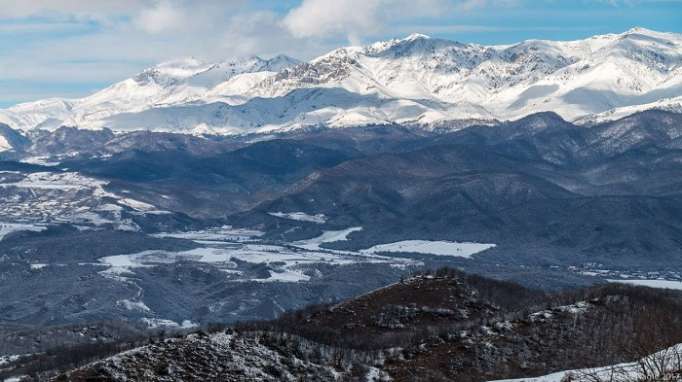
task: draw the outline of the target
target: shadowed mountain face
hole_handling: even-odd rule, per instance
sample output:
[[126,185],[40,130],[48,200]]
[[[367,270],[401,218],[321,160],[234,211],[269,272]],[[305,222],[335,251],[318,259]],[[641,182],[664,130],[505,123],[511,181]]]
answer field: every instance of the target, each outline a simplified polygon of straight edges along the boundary
[[682,238],[681,198],[678,186],[682,169],[679,165],[681,152],[676,145],[682,127],[680,115],[661,112],[648,112],[615,122],[588,128],[575,127],[552,114],[538,114],[522,120],[493,127],[472,128],[451,134],[414,139],[405,151],[372,154],[347,161],[332,168],[317,171],[293,186],[282,196],[237,216],[247,224],[263,223],[288,238],[291,226],[266,214],[272,211],[301,211],[324,214],[329,217],[327,224],[339,227],[362,226],[363,230],[352,234],[350,242],[344,242],[344,246],[359,248],[372,244],[409,239],[443,239],[500,243],[493,253],[510,247],[525,251],[535,247],[551,248],[552,255],[543,255],[542,261],[552,261],[562,253],[573,260],[602,262],[616,259],[654,264],[664,260],[678,263],[680,259],[679,243]]
[[[48,152],[66,168],[109,182],[108,189],[128,192],[144,202],[212,224],[222,221],[233,225],[264,229],[268,237],[287,240],[304,238],[329,228],[364,227],[342,245],[356,249],[372,244],[410,239],[440,239],[498,243],[496,251],[537,248],[539,252],[552,247],[551,255],[542,255],[544,260],[567,256],[583,261],[621,258],[653,264],[661,260],[678,261],[682,222],[680,190],[682,176],[682,116],[662,111],[650,111],[591,127],[576,127],[552,113],[536,114],[516,121],[440,134],[393,126],[341,129],[319,129],[272,136],[209,139],[164,133],[142,133],[118,134],[64,128],[34,136],[30,145],[23,144],[23,156],[39,156]],[[301,212],[326,215],[325,225],[273,217],[274,212]]]

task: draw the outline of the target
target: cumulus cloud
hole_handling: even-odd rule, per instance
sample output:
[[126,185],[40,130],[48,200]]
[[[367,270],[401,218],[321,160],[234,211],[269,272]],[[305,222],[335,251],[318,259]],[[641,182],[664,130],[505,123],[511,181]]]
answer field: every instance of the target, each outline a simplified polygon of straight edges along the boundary
[[304,0],[299,7],[292,9],[285,17],[283,22],[286,27],[294,36],[302,38],[341,35],[347,36],[351,40],[355,40],[358,36],[377,33],[384,29],[388,22],[408,18],[434,16],[462,2],[458,1],[438,0],[337,0],[333,1],[321,0]]
[[324,0],[303,0],[299,6],[291,10],[283,19],[284,26],[295,36],[300,38],[344,36],[353,44],[358,44],[359,37],[380,34],[390,28],[393,24],[400,23],[407,19],[432,18],[441,18],[445,16],[467,12],[488,7],[508,7],[518,5],[521,0],[336,0],[332,1]]
[[182,25],[184,17],[182,9],[177,5],[168,1],[161,1],[151,7],[142,10],[137,16],[134,21],[135,25],[142,30],[151,33],[158,33],[174,29]]

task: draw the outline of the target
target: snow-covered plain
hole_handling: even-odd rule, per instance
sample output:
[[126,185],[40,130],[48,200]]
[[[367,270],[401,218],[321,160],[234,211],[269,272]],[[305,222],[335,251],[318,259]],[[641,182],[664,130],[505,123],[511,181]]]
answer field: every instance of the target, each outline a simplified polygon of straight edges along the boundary
[[415,240],[409,240],[392,243],[376,245],[370,248],[360,251],[364,253],[379,253],[386,252],[413,253],[428,254],[442,256],[450,256],[468,258],[475,254],[486,250],[495,247],[495,244],[486,244],[465,242],[437,241]]
[[250,241],[264,233],[258,231],[242,230],[229,227],[223,227],[214,230],[169,234],[157,234],[156,237],[172,237],[190,239],[207,246],[190,250],[177,252],[153,250],[101,258],[100,263],[109,267],[101,274],[117,277],[129,275],[137,268],[150,267],[182,261],[193,261],[213,264],[224,270],[227,275],[237,277],[242,273],[237,270],[236,260],[254,264],[267,264],[270,268],[268,278],[256,278],[250,280],[265,282],[293,282],[308,281],[311,277],[305,273],[305,266],[319,264],[346,265],[358,263],[380,263],[400,267],[421,265],[420,261],[406,258],[381,256],[369,251],[357,251],[329,250],[321,248],[320,244],[346,240],[351,233],[361,230],[361,226],[335,231],[326,231],[320,236],[310,239],[291,243],[291,246],[283,245],[260,244]]
[[134,273],[135,268],[141,268],[184,261],[191,261],[209,263],[225,271],[227,277],[241,279],[236,260],[253,264],[264,264],[268,266],[270,276],[266,278],[251,278],[250,281],[270,282],[274,281],[291,282],[308,281],[311,277],[305,273],[307,266],[318,264],[345,265],[360,263],[378,263],[401,267],[421,265],[419,261],[410,259],[364,254],[347,251],[329,251],[313,247],[304,248],[281,245],[259,244],[232,242],[213,242],[204,247],[179,252],[150,250],[136,253],[104,257],[100,259],[100,263],[109,267],[100,274],[112,277],[125,277]]
[[[224,271],[227,278],[265,282],[302,282],[309,281],[311,276],[305,272],[307,267],[316,264],[346,265],[361,263],[378,263],[396,267],[419,266],[422,261],[396,256],[382,256],[381,252],[410,252],[443,256],[454,256],[467,258],[476,253],[492,248],[494,244],[461,243],[438,241],[407,241],[380,245],[360,251],[324,249],[321,244],[348,240],[351,233],[360,231],[363,227],[351,227],[343,230],[327,231],[316,237],[291,243],[271,244],[259,243],[257,239],[263,232],[223,226],[208,230],[180,233],[163,233],[154,235],[158,237],[172,237],[193,240],[202,247],[183,251],[169,251],[151,250],[134,253],[104,257],[98,261],[108,268],[100,273],[106,276],[116,278],[125,278],[134,273],[134,269],[186,261],[209,263]],[[253,264],[264,264],[268,266],[269,278],[242,278],[242,272],[238,267],[237,261]]]

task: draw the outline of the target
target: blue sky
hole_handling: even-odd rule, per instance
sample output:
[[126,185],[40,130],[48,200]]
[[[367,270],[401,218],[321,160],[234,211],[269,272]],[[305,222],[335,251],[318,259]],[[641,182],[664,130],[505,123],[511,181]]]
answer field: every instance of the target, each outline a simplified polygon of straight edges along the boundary
[[302,59],[310,59],[335,47],[403,36],[416,32],[459,41],[487,44],[508,44],[531,38],[568,40],[582,38],[596,34],[619,33],[636,26],[662,31],[682,33],[682,0],[277,0],[21,0],[0,0],[0,108],[21,102],[51,97],[80,97],[132,75],[153,64],[173,58],[192,56],[207,60],[217,60],[257,54],[266,56],[283,53]]

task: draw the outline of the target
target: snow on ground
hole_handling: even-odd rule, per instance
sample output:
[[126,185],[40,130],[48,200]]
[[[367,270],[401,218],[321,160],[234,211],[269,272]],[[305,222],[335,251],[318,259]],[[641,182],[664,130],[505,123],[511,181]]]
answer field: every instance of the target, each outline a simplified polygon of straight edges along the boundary
[[310,280],[310,276],[304,274],[293,270],[284,269],[280,271],[269,271],[270,276],[265,279],[255,279],[255,281],[266,282],[305,282]]
[[[247,279],[252,281],[267,282],[275,281],[290,282],[308,281],[310,277],[305,274],[306,266],[317,264],[346,265],[361,263],[380,263],[400,267],[421,265],[420,261],[396,257],[389,257],[370,254],[363,254],[358,252],[317,249],[307,249],[300,246],[275,245],[251,243],[210,241],[202,247],[184,251],[172,251],[150,250],[129,254],[110,256],[99,259],[100,263],[109,267],[101,274],[111,277],[119,277],[134,273],[135,268],[150,267],[182,261],[192,261],[212,264],[225,272],[227,277],[240,277],[241,273],[235,260],[255,264],[266,264],[269,268],[270,277],[264,278]],[[314,242],[308,243],[310,248],[315,248],[327,240],[335,241],[340,238],[345,238],[350,230],[328,232],[321,240],[318,236]]]
[[387,373],[386,373],[380,369],[375,367],[370,367],[365,376],[365,377],[364,381],[369,382],[378,382],[389,381],[391,380]]
[[283,212],[269,212],[268,214],[275,217],[292,220],[298,221],[309,222],[320,224],[324,224],[327,220],[325,214],[318,214],[312,215],[302,212],[291,212],[287,213]]
[[25,378],[27,376],[15,376],[17,377],[12,377],[4,379],[4,382],[19,382]]
[[569,380],[574,381],[628,381],[649,380],[653,376],[662,380],[661,371],[666,372],[672,372],[682,369],[682,363],[681,359],[682,351],[682,344],[679,344],[650,355],[636,362],[626,363],[596,368],[589,368],[577,370],[571,370],[558,372],[543,376],[491,381],[489,382],[563,382]]
[[205,230],[167,233],[160,233],[152,235],[152,236],[160,238],[175,238],[191,240],[199,242],[226,241],[226,242],[237,241],[247,241],[257,237],[263,236],[265,233],[259,230],[236,228],[227,225],[225,226],[206,229]]
[[103,225],[112,225],[115,229],[133,231],[140,229],[131,219],[121,217],[125,209],[134,214],[166,214],[171,212],[160,210],[152,205],[106,191],[105,187],[109,182],[82,175],[76,172],[38,172],[36,173],[4,173],[0,178],[0,220],[15,223],[59,224],[63,223],[81,225],[85,227],[99,227]]
[[99,180],[81,175],[75,172],[65,172],[61,173],[47,172],[26,173],[24,178],[16,182],[4,183],[0,183],[0,187],[11,187],[32,189],[55,190],[72,190],[91,189],[102,196],[108,196],[115,197],[115,195],[106,192],[102,187],[109,183],[104,181]]
[[682,290],[682,281],[661,280],[659,279],[652,280],[634,279],[623,280],[617,279],[609,279],[606,281],[613,283],[620,283],[639,286],[644,286],[654,288],[665,289]]
[[12,149],[12,147],[11,145],[4,136],[0,135],[0,152],[5,151]]
[[548,320],[553,318],[555,314],[562,313],[569,313],[575,315],[583,314],[590,308],[590,304],[585,301],[581,301],[574,304],[555,307],[530,314],[528,318],[532,321],[543,321]]
[[303,240],[292,243],[295,246],[306,249],[311,250],[319,250],[321,245],[321,244],[348,240],[348,236],[352,233],[364,229],[361,227],[352,227],[343,230],[331,231],[324,231],[323,234],[317,237],[310,239]]
[[[265,233],[258,231],[234,228],[229,225],[200,231],[165,233],[153,235],[160,238],[171,237],[192,240],[202,247],[181,251],[149,250],[135,253],[110,256],[99,259],[100,264],[108,267],[100,274],[113,278],[122,278],[134,273],[135,268],[153,267],[183,261],[191,261],[211,264],[224,272],[226,277],[236,281],[281,282],[302,282],[309,281],[311,276],[307,272],[314,264],[346,265],[362,263],[378,263],[396,267],[418,266],[424,264],[418,260],[393,256],[381,256],[381,252],[412,252],[450,256],[466,257],[495,246],[490,244],[420,241],[416,240],[380,245],[359,251],[324,249],[321,244],[347,240],[351,233],[362,230],[362,227],[351,227],[343,230],[327,231],[316,237],[291,243],[275,244],[258,243],[255,239]],[[239,267],[241,262],[253,264],[265,264],[268,268],[269,276],[265,278],[249,278],[248,273]]]
[[144,302],[140,301],[133,301],[128,299],[124,299],[116,302],[117,305],[122,307],[128,310],[134,311],[136,310],[142,312],[151,312],[151,310]]
[[16,361],[25,356],[26,355],[6,355],[4,356],[0,356],[0,367],[1,367],[10,363]]
[[118,204],[126,206],[132,209],[143,213],[160,215],[161,214],[170,214],[170,211],[160,210],[154,206],[150,204],[143,202],[130,198],[122,198],[118,200]]
[[495,244],[487,244],[464,242],[460,243],[456,242],[444,241],[409,240],[392,243],[376,245],[361,252],[366,253],[396,252],[407,253],[413,253],[428,254],[442,256],[450,256],[468,258],[475,254],[486,250],[495,247]]
[[13,232],[24,231],[40,232],[45,230],[47,228],[44,226],[33,224],[11,223],[6,223],[0,222],[0,241],[4,239],[4,237]]
[[40,165],[45,166],[57,166],[61,163],[60,162],[52,160],[52,156],[33,156],[29,157],[25,157],[20,161],[23,163]]
[[166,319],[152,318],[144,318],[140,319],[151,329],[160,328],[171,328],[190,329],[198,326],[199,325],[189,320],[185,320],[181,323]]

